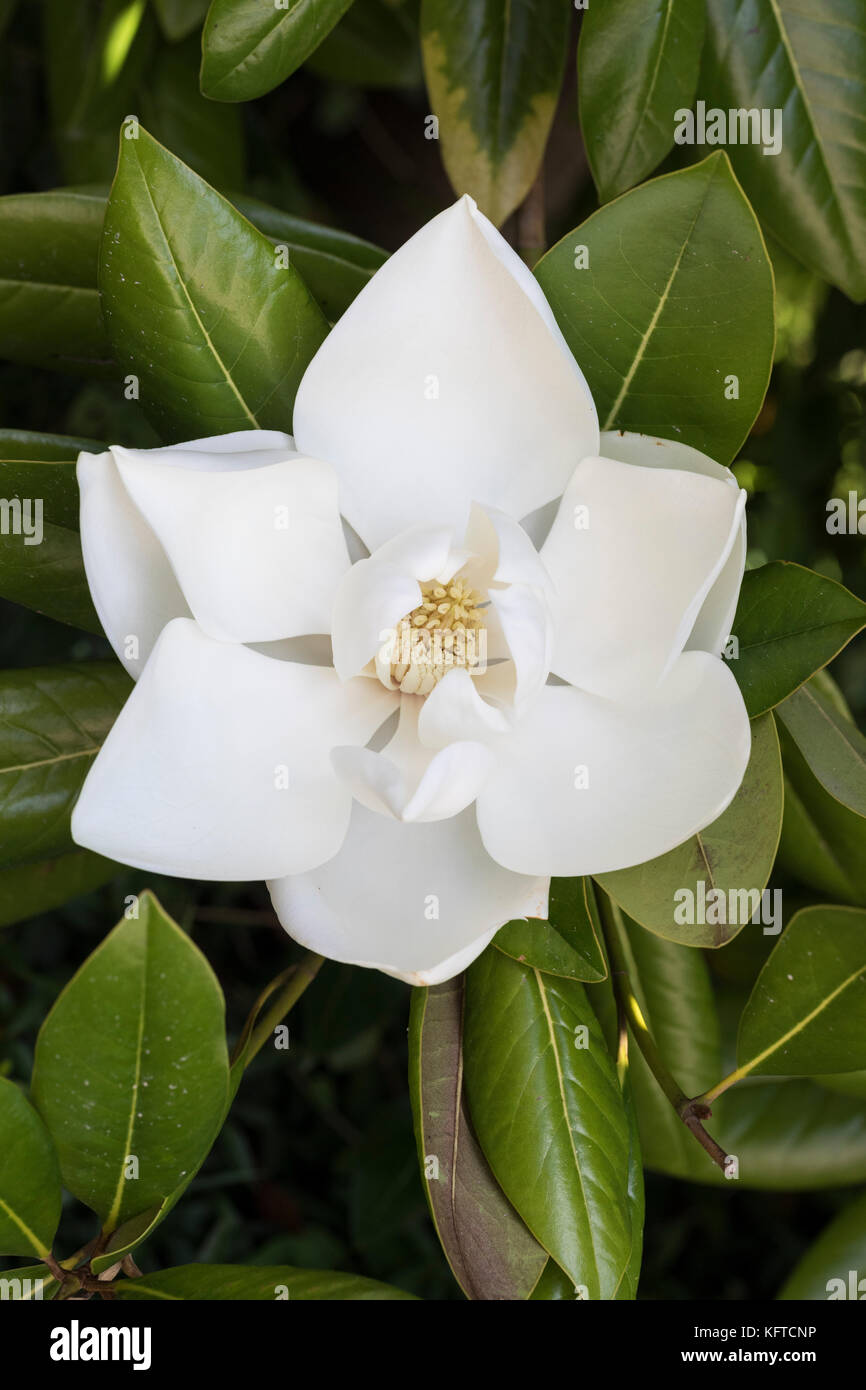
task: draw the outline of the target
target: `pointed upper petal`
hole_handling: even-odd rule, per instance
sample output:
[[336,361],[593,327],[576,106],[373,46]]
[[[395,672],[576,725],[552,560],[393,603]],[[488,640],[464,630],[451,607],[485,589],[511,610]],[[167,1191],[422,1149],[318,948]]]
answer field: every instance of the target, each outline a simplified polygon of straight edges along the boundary
[[548,880],[513,874],[494,863],[484,851],[471,808],[447,820],[408,825],[355,804],[349,833],[338,855],[315,870],[268,883],[274,906],[286,930],[303,945],[336,960],[374,967],[418,985],[437,983],[466,968],[504,922],[526,916],[546,916]]
[[[686,650],[704,650],[719,656],[731,633],[745,567],[747,547],[746,509],[742,510],[738,535],[728,557],[703,602],[686,645]],[[602,434],[600,448],[602,456],[641,466],[679,469],[718,478],[739,493],[739,485],[732,471],[696,449],[681,443],[632,432],[609,431]]]
[[748,762],[751,741],[749,720],[737,682],[723,661],[700,651],[682,653],[665,679],[632,705],[616,703],[566,686],[548,686],[509,736],[497,744],[495,765],[477,799],[478,822],[486,848],[497,861],[517,872],[572,876],[601,873],[635,865],[665,853],[716,819],[736,794]]
[[161,635],[142,674],[87,777],[71,819],[75,843],[148,871],[217,880],[257,879],[306,869],[337,853],[348,826],[351,796],[332,768],[330,753],[335,744],[365,743],[394,707],[395,697],[370,679],[342,684],[332,669],[269,658],[248,648],[210,639],[190,620],[170,622]]
[[686,644],[700,610],[740,536],[744,494],[717,478],[680,469],[645,467],[603,458],[585,458],[574,472],[541,555],[555,586],[553,672],[577,687],[615,699],[632,699],[661,680]]
[[294,407],[295,439],[300,450],[333,462],[339,474],[343,513],[371,549],[420,519],[452,525],[462,534],[473,498],[518,518],[560,494],[580,457],[597,450],[598,423],[590,392],[531,276],[467,197],[432,220],[382,266],[332,330],[305,372]]

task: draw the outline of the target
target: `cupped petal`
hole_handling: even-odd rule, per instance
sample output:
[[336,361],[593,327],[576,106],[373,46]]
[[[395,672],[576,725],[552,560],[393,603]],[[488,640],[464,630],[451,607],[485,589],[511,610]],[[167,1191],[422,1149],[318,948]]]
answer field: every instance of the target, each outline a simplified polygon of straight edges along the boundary
[[333,462],[339,475],[343,513],[371,550],[420,518],[464,529],[473,498],[518,518],[561,494],[579,458],[598,450],[597,414],[581,371],[565,348],[537,287],[529,294],[527,278],[467,197],[432,220],[382,266],[332,330],[305,372],[294,406],[295,439],[300,450]]
[[132,501],[120,477],[113,455],[109,452],[98,454],[80,453],[76,470],[80,494],[80,534],[84,567],[96,613],[115,652],[132,677],[137,680],[164,626],[175,618],[191,616],[189,607],[160,543]]
[[418,720],[418,733],[421,743],[428,748],[443,748],[455,741],[471,740],[477,742],[490,743],[497,736],[508,732],[512,723],[503,710],[487,702],[478,690],[479,679],[471,677],[467,669],[458,667],[448,672],[425,699]]
[[[741,514],[739,533],[721,570],[711,587],[697,615],[693,629],[686,643],[685,650],[704,650],[716,655],[721,653],[731,633],[745,567],[747,548],[747,532],[745,508]],[[739,493],[739,485],[732,471],[696,449],[681,443],[631,432],[609,431],[602,434],[600,448],[602,456],[641,466],[679,469],[718,478]]]
[[502,924],[515,918],[547,916],[548,879],[514,874],[494,863],[484,851],[471,808],[449,819],[411,826],[354,804],[350,829],[340,852],[333,859],[308,873],[283,878],[268,884],[276,912],[288,933],[303,945],[335,960],[377,968],[419,986],[438,982],[464,969],[481,951]]
[[643,467],[606,458],[585,458],[575,470],[541,554],[555,586],[553,672],[574,686],[614,699],[632,699],[664,678],[683,649],[703,604],[739,539],[745,495],[718,478],[674,468]]
[[535,545],[521,523],[498,509],[473,503],[466,534],[466,548],[474,556],[465,567],[464,573],[473,586],[486,591],[491,584],[500,585],[523,584],[537,587],[547,594],[552,583]]
[[336,476],[330,465],[295,454],[257,467],[193,469],[180,465],[176,456],[158,463],[149,452],[115,448],[113,452],[126,490],[162,545],[195,619],[207,634],[224,641],[263,642],[329,630],[334,593],[350,564],[339,511]]
[[[480,690],[496,691],[501,700],[507,687],[509,701],[519,713],[544,685],[551,668],[554,629],[550,606],[541,593],[523,585],[513,585],[503,590],[492,590],[490,594],[491,609],[507,645],[510,662],[492,667],[480,679]],[[507,686],[500,679],[507,675]]]
[[349,822],[351,795],[333,771],[330,756],[333,746],[355,742],[363,745],[394,708],[395,698],[375,681],[363,680],[342,684],[333,670],[269,658],[246,647],[213,640],[188,619],[173,620],[162,633],[141,676],[87,776],[72,818],[72,835],[77,844],[148,871],[224,881],[258,879],[306,870],[337,853]]
[[732,800],[744,775],[750,752],[750,726],[743,699],[732,673],[722,661],[704,652],[683,652],[665,679],[634,705],[619,704],[567,686],[547,686],[515,730],[498,745],[495,765],[477,799],[478,823],[486,849],[497,862],[517,872],[570,876],[601,873],[637,865],[668,851],[715,820]]
[[458,814],[474,801],[491,768],[493,755],[483,742],[467,740],[450,741],[439,750],[433,750],[419,741],[419,716],[425,702],[414,696],[402,696],[399,721],[393,737],[382,751],[355,747],[334,748],[332,760],[338,774],[363,806],[406,822],[426,822],[447,818]]
[[[132,676],[137,678],[162,628],[175,617],[188,617],[192,613],[161,542],[130,496],[119,474],[114,449],[98,455],[85,452],[79,455],[77,473],[81,497],[80,529],[85,570],[96,610],[108,638],[118,656]],[[234,472],[263,467],[295,454],[292,437],[275,431],[244,431],[150,450],[126,452],[157,465],[189,472]]]

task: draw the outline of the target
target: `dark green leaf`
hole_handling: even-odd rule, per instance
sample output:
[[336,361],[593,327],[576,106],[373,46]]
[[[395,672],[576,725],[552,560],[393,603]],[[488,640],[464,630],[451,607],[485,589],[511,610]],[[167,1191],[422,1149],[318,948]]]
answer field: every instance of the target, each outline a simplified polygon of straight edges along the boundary
[[551,880],[549,921],[543,922],[536,919],[513,921],[501,928],[495,939],[495,945],[512,958],[548,973],[586,981],[597,982],[605,977],[606,967],[600,944],[600,926],[590,880],[584,878]]
[[289,1266],[259,1266],[191,1264],[130,1280],[123,1280],[114,1285],[115,1297],[124,1300],[146,1300],[271,1301],[288,1299],[292,1301],[360,1301],[413,1300],[414,1296],[391,1286],[356,1275],[294,1268]]
[[162,53],[148,81],[143,84],[136,109],[144,123],[157,139],[210,183],[223,189],[244,186],[244,156],[241,111],[237,108],[208,100],[199,90],[198,78],[201,56],[198,38],[193,35],[183,43]]
[[586,376],[598,409],[602,429],[635,430],[692,445],[724,465],[732,460],[755,419],[767,388],[774,346],[772,273],[760,229],[723,153],[716,153],[694,167],[652,180],[601,209],[552,248],[536,266],[536,274],[571,349]]
[[488,949],[467,972],[464,1061],[469,1108],[477,1137],[498,1182],[531,1231],[576,1286],[590,1298],[614,1299],[626,1275],[632,1251],[628,1122],[614,1066],[582,985],[522,966],[496,949]]
[[781,150],[767,157],[760,142],[733,143],[728,129],[728,145],[736,172],[758,213],[780,242],[823,278],[828,278],[856,301],[866,298],[866,94],[866,32],[859,0],[822,0],[820,5],[802,6],[795,0],[708,0],[708,53],[699,91],[708,108],[779,110],[781,125]]
[[303,63],[349,7],[351,0],[289,0],[283,7],[259,0],[212,0],[203,31],[201,82],[202,92],[211,99],[230,102],[245,101],[261,96],[282,82]]
[[866,1192],[843,1208],[821,1233],[792,1271],[778,1295],[779,1300],[801,1300],[854,1299],[861,1301],[866,1295]]
[[306,366],[327,333],[327,322],[292,264],[284,265],[269,241],[208,185],[140,128],[137,139],[122,137],[118,170],[106,211],[100,266],[100,286],[107,330],[123,369],[139,377],[142,406],[170,436],[189,438],[259,427],[289,430],[295,393]]
[[0,1272],[0,1300],[30,1301],[51,1299],[59,1286],[44,1263],[30,1266],[13,1268]]
[[169,1200],[156,1204],[120,1225],[112,1234],[105,1248],[105,1252],[92,1258],[90,1263],[92,1271],[96,1276],[110,1268],[138,1247],[151,1233],[167,1213],[169,1206]]
[[503,6],[499,0],[479,0],[470,6],[459,0],[422,0],[421,24],[424,67],[433,112],[438,118],[443,160],[453,187],[460,194],[469,193],[495,225],[499,226],[526,196],[540,167],[561,84],[569,29],[569,8],[558,0],[514,0]]
[[307,67],[326,80],[372,88],[419,86],[423,81],[416,10],[413,0],[354,0],[345,15],[308,59]]
[[672,851],[636,867],[597,876],[600,884],[634,920],[659,936],[691,946],[721,947],[761,911],[762,895],[769,879],[779,843],[783,809],[783,776],[779,745],[772,714],[752,723],[752,752],[742,785],[730,806],[716,821]]
[[47,1129],[20,1089],[10,1080],[0,1077],[0,1255],[35,1255],[41,1259],[50,1253],[52,1241],[60,1218],[61,1202],[60,1172],[57,1155]]
[[78,850],[55,858],[0,870],[0,928],[54,909],[74,898],[90,892],[106,883],[120,871],[120,866],[89,851]]
[[646,179],[673,146],[676,110],[690,107],[695,94],[705,27],[704,3],[698,0],[609,0],[604,4],[589,5],[583,18],[578,53],[578,84],[581,128],[593,177],[603,203]]
[[95,662],[64,666],[13,670],[0,673],[0,866],[51,857],[72,847],[68,819],[82,782],[133,684],[117,662]]
[[738,656],[730,663],[741,689],[751,717],[776,706],[825,665],[866,625],[866,605],[837,582],[793,563],[775,561],[745,573],[732,632],[738,643]]
[[778,706],[777,715],[822,787],[845,807],[861,816],[866,816],[866,740],[851,720],[840,714],[829,698],[810,682],[799,689]]
[[530,1295],[548,1261],[547,1253],[535,1240],[499,1188],[472,1132],[465,1100],[463,1080],[463,976],[459,976],[441,985],[412,991],[409,1036],[409,1078],[419,1162],[433,1222],[452,1272],[468,1298],[476,1300],[524,1300]]
[[803,909],[794,916],[763,967],[742,1015],[737,1048],[737,1062],[744,1072],[756,1075],[808,1075],[866,1068],[866,912],[851,908],[819,906]]
[[220,987],[204,956],[147,892],[138,899],[139,917],[124,918],[70,980],[43,1024],[37,1040],[33,1080],[33,1098],[57,1145],[65,1187],[99,1214],[108,1232],[172,1195],[204,1159],[222,1123],[227,1094],[228,1065],[224,1032],[224,1003]]

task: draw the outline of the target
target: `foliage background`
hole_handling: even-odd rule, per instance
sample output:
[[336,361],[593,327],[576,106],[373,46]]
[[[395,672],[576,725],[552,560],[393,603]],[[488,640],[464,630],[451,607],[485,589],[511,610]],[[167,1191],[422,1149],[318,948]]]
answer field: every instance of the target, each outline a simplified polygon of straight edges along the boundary
[[[114,170],[118,119],[137,110],[155,134],[224,191],[250,193],[289,212],[342,228],[391,250],[453,198],[436,142],[423,137],[429,99],[423,85],[412,4],[357,0],[355,29],[323,44],[312,61],[266,97],[232,107],[205,102],[197,93],[198,36],[170,46],[149,11],[106,100],[85,61],[106,61],[106,34],[94,55],[68,11],[93,14],[93,4],[0,6],[3,85],[0,91],[0,193],[37,191],[69,183],[107,185]],[[192,1261],[291,1264],[358,1271],[430,1298],[460,1298],[428,1218],[416,1162],[406,1078],[408,987],[382,976],[329,963],[290,1018],[290,1051],[263,1050],[248,1073],[225,1129],[193,1188],[138,1255],[145,1271]],[[737,462],[738,477],[749,493],[750,560],[789,558],[829,575],[866,598],[866,552],[858,536],[827,538],[825,499],[866,490],[866,311],[818,280],[771,244],[779,291],[777,360],[765,406]],[[63,984],[121,914],[125,895],[149,886],[204,950],[226,991],[232,1040],[263,984],[299,954],[272,917],[265,888],[158,880],[129,871],[98,892],[0,932],[0,1074],[29,1076],[37,1028]],[[851,1192],[777,1193],[705,1188],[647,1174],[646,1250],[639,1297],[650,1299],[773,1297],[796,1260]],[[157,441],[135,403],[124,399],[120,384],[0,363],[0,425],[147,445]],[[573,34],[564,87],[545,158],[549,244],[595,209],[596,197],[577,127]],[[107,644],[11,604],[0,604],[0,668],[111,655]],[[749,973],[774,940],[746,932],[712,963],[721,984]],[[849,647],[833,670],[856,716],[866,715],[866,644]],[[66,1254],[92,1235],[92,1218],[67,1195],[60,1244]],[[798,905],[798,887],[779,876],[790,911]],[[660,170],[678,166],[679,149]]]

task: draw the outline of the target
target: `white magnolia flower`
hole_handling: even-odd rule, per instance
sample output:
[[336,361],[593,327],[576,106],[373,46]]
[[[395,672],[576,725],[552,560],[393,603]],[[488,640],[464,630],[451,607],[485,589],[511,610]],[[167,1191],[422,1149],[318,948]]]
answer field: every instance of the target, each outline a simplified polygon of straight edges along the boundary
[[[280,920],[298,941],[335,959],[377,967],[416,983],[439,982],[468,965],[507,919],[546,915],[549,876],[595,873],[635,865],[669,850],[720,815],[740,785],[750,751],[749,721],[735,680],[719,656],[733,617],[744,564],[743,498],[730,472],[688,447],[636,435],[600,435],[591,395],[535,279],[467,197],[429,223],[381,268],[343,316],[309,366],[296,399],[294,437],[257,430],[147,452],[120,448],[79,458],[82,542],[89,583],[105,632],[138,683],[91,769],[73,816],[77,843],[149,871],[220,880],[266,879]],[[352,565],[341,514],[370,552]]]

